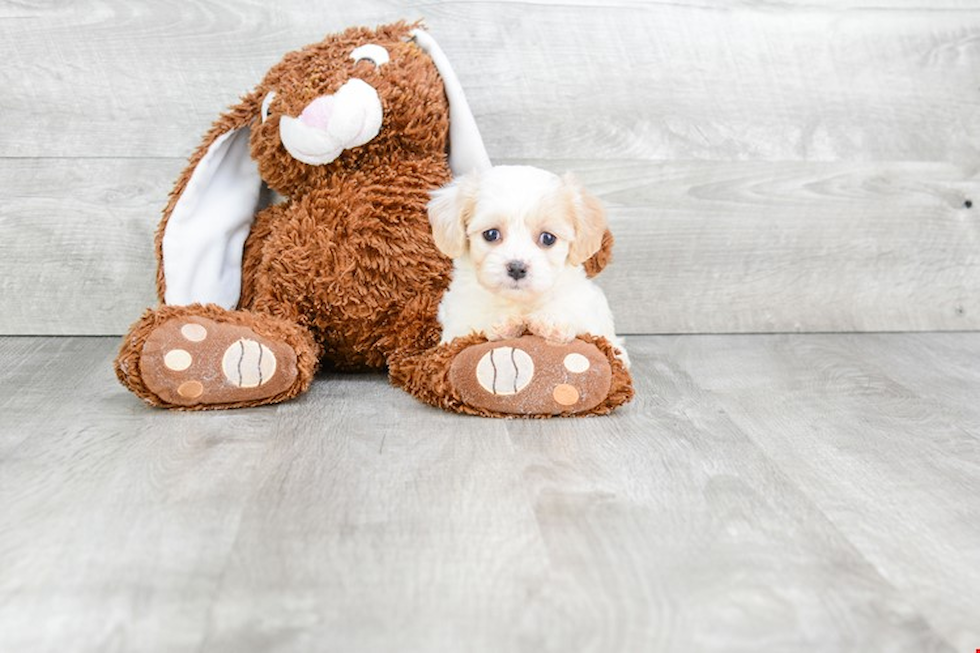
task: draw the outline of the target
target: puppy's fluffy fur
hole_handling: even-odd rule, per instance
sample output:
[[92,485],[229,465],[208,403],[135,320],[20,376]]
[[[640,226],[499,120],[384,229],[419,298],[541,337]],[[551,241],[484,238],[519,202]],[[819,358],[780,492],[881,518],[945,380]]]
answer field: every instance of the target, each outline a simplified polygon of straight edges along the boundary
[[578,185],[570,176],[560,177],[541,169],[525,166],[497,166],[485,171],[469,174],[434,192],[428,210],[436,246],[454,261],[453,279],[439,306],[439,320],[443,328],[442,342],[480,331],[492,340],[516,337],[527,331],[552,341],[569,342],[581,333],[604,336],[617,347],[621,360],[629,362],[621,339],[616,335],[612,315],[602,290],[587,277],[582,264],[599,250],[607,224],[602,204]]

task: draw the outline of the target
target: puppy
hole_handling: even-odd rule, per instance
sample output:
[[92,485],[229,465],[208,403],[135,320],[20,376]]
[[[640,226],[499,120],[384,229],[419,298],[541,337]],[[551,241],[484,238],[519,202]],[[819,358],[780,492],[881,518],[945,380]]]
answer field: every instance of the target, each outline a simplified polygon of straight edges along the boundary
[[606,337],[618,350],[618,357],[628,365],[628,358],[621,339],[616,335],[612,315],[603,291],[587,277],[582,264],[599,250],[608,224],[600,201],[582,189],[570,176],[561,177],[530,166],[497,166],[481,172],[469,174],[434,192],[427,209],[437,248],[455,261],[452,281],[439,306],[438,317],[443,329],[442,342],[480,331],[491,341],[516,337],[527,331],[553,342],[569,342],[584,333]]

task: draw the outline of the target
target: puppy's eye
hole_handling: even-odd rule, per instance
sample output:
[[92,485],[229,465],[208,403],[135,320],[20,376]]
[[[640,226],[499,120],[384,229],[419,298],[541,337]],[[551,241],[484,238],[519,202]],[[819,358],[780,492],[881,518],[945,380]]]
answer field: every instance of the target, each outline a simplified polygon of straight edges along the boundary
[[538,241],[542,247],[548,248],[554,245],[557,240],[556,236],[548,232],[542,232],[539,236]]
[[490,242],[495,242],[501,239],[501,233],[496,229],[489,229],[484,231],[482,235],[485,241]]

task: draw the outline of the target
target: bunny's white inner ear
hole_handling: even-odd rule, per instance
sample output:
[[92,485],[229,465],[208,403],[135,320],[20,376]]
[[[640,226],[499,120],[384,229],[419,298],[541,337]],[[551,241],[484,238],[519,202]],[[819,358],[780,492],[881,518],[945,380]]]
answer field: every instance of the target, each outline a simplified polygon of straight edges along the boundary
[[450,123],[449,163],[454,175],[458,176],[471,172],[476,172],[491,168],[491,163],[474,117],[467,101],[462,87],[445,54],[433,37],[423,30],[416,29],[411,32],[415,41],[431,58],[441,76],[449,103]]
[[169,305],[185,305],[193,303],[214,303],[229,309],[235,308],[240,298],[243,248],[260,201],[262,182],[256,163],[250,157],[249,128],[240,128],[218,137],[195,168],[167,223],[162,241],[164,278],[166,283],[165,303]]

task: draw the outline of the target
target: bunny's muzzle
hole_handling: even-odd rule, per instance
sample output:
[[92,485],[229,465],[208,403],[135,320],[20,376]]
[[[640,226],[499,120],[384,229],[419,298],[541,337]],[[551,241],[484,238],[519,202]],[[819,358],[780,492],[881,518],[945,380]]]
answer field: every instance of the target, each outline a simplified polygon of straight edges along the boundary
[[381,102],[376,90],[366,82],[357,78],[348,80],[334,95],[320,96],[308,104],[297,118],[282,115],[279,125],[281,142],[293,158],[310,165],[323,165],[334,161],[343,151],[364,145],[377,136],[382,125],[383,113]]

